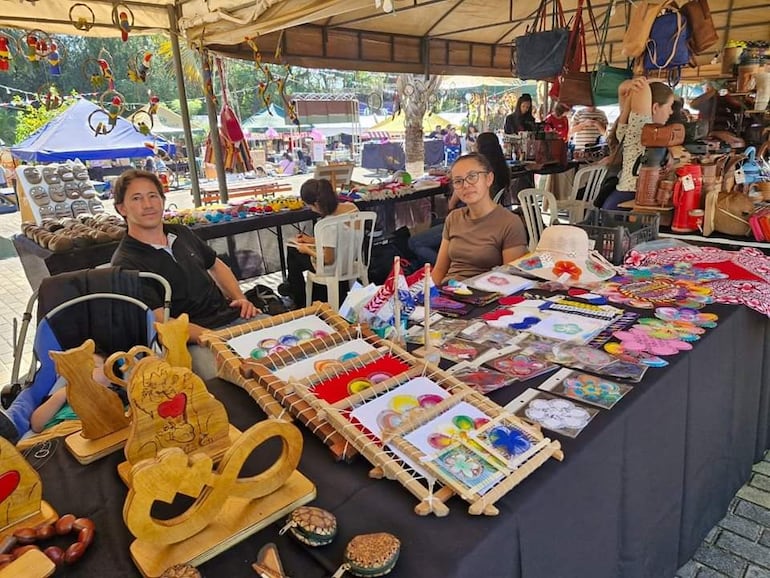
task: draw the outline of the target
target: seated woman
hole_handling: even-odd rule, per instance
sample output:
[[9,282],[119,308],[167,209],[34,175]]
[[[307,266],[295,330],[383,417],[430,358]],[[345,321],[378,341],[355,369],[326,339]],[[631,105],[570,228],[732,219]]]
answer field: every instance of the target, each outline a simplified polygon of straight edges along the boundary
[[617,121],[615,133],[622,155],[622,166],[616,190],[609,195],[602,205],[602,209],[615,210],[620,209],[619,204],[634,199],[636,191],[637,177],[632,173],[636,159],[645,153],[645,148],[641,143],[642,128],[645,124],[652,123],[665,124],[672,112],[674,94],[670,87],[661,82],[648,80],[642,76],[622,82],[619,88],[620,115]]
[[[312,236],[301,234],[295,238],[295,246],[287,247],[287,281],[279,285],[278,292],[284,296],[291,297],[297,306],[303,307],[306,302],[305,280],[303,275],[304,271],[315,270],[316,252],[316,239]],[[321,216],[320,223],[325,217],[336,216],[359,211],[355,204],[348,202],[340,203],[330,181],[323,179],[310,179],[301,185],[300,194],[302,199],[313,211]],[[324,249],[324,257],[323,261],[326,265],[333,264],[335,259],[335,247],[336,239],[322,239],[322,245]],[[317,289],[324,290],[323,286]],[[325,298],[319,295],[319,299]]]
[[279,164],[279,170],[280,174],[285,175],[294,175],[296,170],[296,165],[290,153],[285,152],[282,159]]
[[[486,132],[478,135],[476,140],[477,152],[485,156],[492,167],[494,175],[493,184],[490,188],[490,193],[493,197],[501,190],[507,189],[510,183],[510,170],[507,164],[498,138],[494,133]],[[419,234],[410,237],[408,242],[410,250],[414,253],[418,260],[418,265],[427,263],[435,265],[443,234],[444,224],[440,223]],[[460,204],[457,192],[453,191],[447,206],[448,212],[453,211]]]
[[510,261],[525,254],[527,250],[525,228],[520,218],[501,206],[494,203],[489,192],[495,179],[493,169],[486,157],[477,153],[473,153],[460,157],[454,164],[451,171],[453,188],[465,207],[449,214],[444,226],[443,237],[432,276],[434,283],[440,284],[449,279],[462,280],[490,270],[494,267]]

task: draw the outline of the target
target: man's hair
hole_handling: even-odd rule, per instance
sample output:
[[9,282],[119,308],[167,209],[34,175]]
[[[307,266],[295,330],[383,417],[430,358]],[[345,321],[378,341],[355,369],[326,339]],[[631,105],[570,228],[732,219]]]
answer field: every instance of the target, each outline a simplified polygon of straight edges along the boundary
[[126,193],[128,188],[132,182],[138,179],[145,179],[151,181],[160,195],[165,201],[165,195],[163,190],[163,186],[157,175],[151,172],[139,169],[130,169],[123,172],[115,182],[113,188],[113,197],[115,206],[124,203]]

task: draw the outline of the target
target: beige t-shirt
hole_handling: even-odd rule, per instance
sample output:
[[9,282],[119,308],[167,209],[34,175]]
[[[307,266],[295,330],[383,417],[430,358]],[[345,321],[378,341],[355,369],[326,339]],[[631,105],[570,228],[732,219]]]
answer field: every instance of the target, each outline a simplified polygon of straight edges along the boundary
[[494,267],[502,264],[502,250],[527,245],[526,233],[522,219],[517,215],[498,205],[495,209],[480,219],[471,219],[468,207],[453,210],[446,219],[443,232],[443,239],[448,240],[450,264],[446,279],[465,279],[490,270]]

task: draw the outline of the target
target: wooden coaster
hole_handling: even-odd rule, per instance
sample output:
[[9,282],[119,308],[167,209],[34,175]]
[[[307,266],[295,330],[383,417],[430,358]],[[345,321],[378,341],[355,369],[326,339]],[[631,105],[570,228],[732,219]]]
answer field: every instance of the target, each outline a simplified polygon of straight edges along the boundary
[[216,517],[205,529],[188,540],[173,545],[161,545],[135,540],[130,547],[132,559],[144,577],[157,578],[169,566],[182,563],[198,566],[283,517],[296,508],[312,501],[317,496],[314,484],[298,471],[294,471],[284,485],[274,492],[262,498],[250,501],[238,498],[230,498]]

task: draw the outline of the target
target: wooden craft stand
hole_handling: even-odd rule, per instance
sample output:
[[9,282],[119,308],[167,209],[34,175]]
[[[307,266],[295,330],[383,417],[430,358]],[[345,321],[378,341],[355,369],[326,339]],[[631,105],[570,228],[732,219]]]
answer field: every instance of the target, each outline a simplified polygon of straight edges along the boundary
[[297,347],[260,360],[247,359],[242,361],[241,372],[246,379],[256,378],[260,385],[295,417],[327,444],[337,460],[348,460],[357,454],[356,450],[329,424],[319,416],[315,408],[295,392],[296,380],[284,381],[275,375],[274,371],[290,365],[304,358],[318,354],[349,341],[360,338],[377,348],[390,347],[389,343],[380,338],[365,326],[349,327],[327,337],[313,340]]
[[[38,474],[19,452],[16,447],[4,438],[0,437],[0,539],[13,534],[18,529],[28,527],[35,527],[53,522],[58,519],[58,514],[48,503],[42,500],[42,482]],[[24,576],[36,576],[25,572]],[[38,574],[43,577],[48,574]]]
[[[369,474],[376,478],[384,477],[396,480],[421,501],[414,509],[420,515],[446,516],[449,511],[446,501],[456,493],[471,504],[469,510],[471,514],[497,515],[498,511],[493,504],[552,456],[560,461],[563,457],[559,442],[544,437],[538,427],[532,426],[509,414],[501,407],[436,366],[419,360],[394,344],[385,352],[380,350],[351,359],[341,367],[306,379],[294,384],[296,393],[314,407],[321,418],[327,420],[340,434],[376,467]],[[483,494],[471,492],[452,481],[430,462],[424,462],[425,455],[406,442],[402,436],[433,419],[461,401],[471,404],[487,415],[492,425],[502,423],[514,426],[536,441],[535,448],[506,472],[504,478],[490,490]],[[410,418],[379,440],[369,432],[353,425],[347,416],[354,408],[419,376],[428,377],[448,393],[449,397],[433,407],[410,413]],[[312,387],[331,377],[371,363],[386,353],[397,356],[412,365],[411,369],[333,404],[328,403],[313,394]],[[382,442],[389,444],[406,455],[415,463],[423,463],[441,485],[435,492],[431,483],[427,484],[410,471],[403,461],[383,446]]]
[[[130,472],[133,465],[144,459],[153,458],[162,450],[168,448],[181,448],[187,455],[200,451],[215,461],[220,459],[241,433],[238,429],[230,425],[224,406],[209,393],[202,380],[188,369],[170,366],[166,361],[151,354],[137,362],[136,348],[132,348],[123,358],[131,373],[127,386],[131,415],[130,428],[124,451],[127,461],[118,465],[118,474],[130,486]],[[108,359],[108,368],[114,365],[114,355]],[[119,379],[112,375],[110,379]]]
[[[188,369],[170,367],[164,360],[149,356],[136,363],[129,381],[129,397],[132,412],[131,433],[125,449],[127,460],[121,474],[129,488],[123,513],[126,526],[136,538],[130,548],[132,558],[143,575],[149,577],[159,576],[167,567],[176,564],[201,564],[314,498],[315,486],[296,469],[302,453],[302,434],[288,421],[268,419],[233,437],[224,407],[208,393],[200,379]],[[279,438],[283,444],[281,454],[272,465],[257,475],[247,478],[239,477],[245,461],[257,447],[272,438]],[[153,504],[159,501],[171,503],[177,494],[183,494],[196,500],[184,512],[170,519],[155,519],[152,515]]]
[[209,346],[214,352],[216,357],[218,376],[225,380],[238,385],[248,392],[266,414],[270,417],[288,419],[285,410],[258,380],[244,376],[240,369],[243,359],[229,346],[228,341],[237,337],[306,317],[315,315],[324,321],[337,331],[341,331],[349,327],[348,322],[333,310],[328,304],[317,302],[308,307],[265,319],[257,320],[217,331],[205,333],[201,338],[202,343]]

